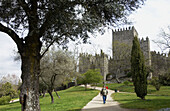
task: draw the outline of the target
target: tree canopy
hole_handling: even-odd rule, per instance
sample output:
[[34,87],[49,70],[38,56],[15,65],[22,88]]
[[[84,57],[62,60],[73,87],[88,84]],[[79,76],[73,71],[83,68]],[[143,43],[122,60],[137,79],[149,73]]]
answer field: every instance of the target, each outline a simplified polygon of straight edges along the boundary
[[89,84],[98,83],[102,82],[102,78],[103,78],[101,74],[99,69],[89,69],[86,73],[82,74],[78,79],[78,83],[80,84],[84,84],[86,89],[87,86],[85,85]]
[[25,1],[19,0],[2,0],[0,4],[0,15],[1,13],[0,22],[0,31],[4,32],[11,36],[14,41],[19,45],[24,44],[24,41],[34,32],[38,33],[38,38],[42,38],[42,41],[49,45],[51,43],[55,41],[59,44],[65,45],[70,39],[74,41],[80,37],[83,41],[83,42],[87,42],[87,38],[89,38],[88,33],[94,32],[94,29],[101,31],[101,27],[111,25],[115,25],[115,23],[119,23],[126,20],[126,16],[130,14],[130,12],[135,10],[140,7],[138,6],[142,4],[144,0],[125,0],[127,1],[121,0],[107,0],[109,1],[101,0],[94,0],[96,1],[90,0],[23,0]]

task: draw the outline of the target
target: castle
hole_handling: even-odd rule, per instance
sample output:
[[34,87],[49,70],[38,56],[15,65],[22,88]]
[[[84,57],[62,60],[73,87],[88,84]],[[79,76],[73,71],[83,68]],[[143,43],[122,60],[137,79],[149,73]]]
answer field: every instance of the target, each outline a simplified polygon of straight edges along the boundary
[[[106,77],[107,75],[116,76],[116,78],[125,77],[130,73],[131,65],[130,61],[131,55],[132,45],[134,37],[137,36],[138,38],[138,34],[135,28],[133,27],[129,27],[129,28],[114,30],[112,30],[112,58],[108,58],[108,56],[101,51],[101,54],[96,54],[95,56],[85,53],[87,54],[81,53],[79,59],[79,71],[80,73],[84,73],[89,69],[96,69],[94,68],[100,69],[101,73],[104,78],[104,82],[106,79]],[[145,65],[148,67],[158,67],[159,65],[157,61],[155,64],[155,59],[151,59],[151,56],[153,56],[154,58],[156,54],[154,53],[151,54],[150,47],[150,42],[148,37],[145,38],[147,39],[139,39],[141,49],[143,52],[145,59]],[[167,64],[164,63],[167,68],[170,62],[166,62]],[[150,73],[148,78],[152,78],[152,73]],[[150,60],[153,60],[153,66],[151,63],[152,61]],[[166,61],[168,60],[167,58]]]
[[[134,27],[130,27],[125,29],[120,29],[113,31],[112,29],[112,51],[113,57],[111,61],[115,69],[109,72],[112,73],[117,74],[118,78],[119,77],[125,76],[128,72],[129,74],[131,66],[130,60],[131,56],[131,52],[134,36],[138,37],[138,34],[135,28]],[[146,66],[151,66],[151,61],[150,46],[150,42],[148,36],[145,41],[143,38],[141,40],[139,39],[141,50],[142,50],[145,57],[145,62]],[[150,76],[152,76],[151,74]]]

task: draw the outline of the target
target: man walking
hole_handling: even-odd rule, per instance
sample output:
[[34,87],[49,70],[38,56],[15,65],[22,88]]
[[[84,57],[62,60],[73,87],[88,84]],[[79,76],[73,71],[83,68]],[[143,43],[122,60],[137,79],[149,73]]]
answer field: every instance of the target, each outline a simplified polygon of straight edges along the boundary
[[103,97],[103,104],[107,103],[106,102],[107,97],[108,93],[107,89],[106,89],[105,85],[104,85],[101,91],[102,92],[100,92]]

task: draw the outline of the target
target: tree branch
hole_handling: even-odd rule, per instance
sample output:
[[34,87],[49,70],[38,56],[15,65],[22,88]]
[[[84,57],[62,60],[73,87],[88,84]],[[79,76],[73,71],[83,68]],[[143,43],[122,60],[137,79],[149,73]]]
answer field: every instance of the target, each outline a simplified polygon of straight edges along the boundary
[[30,16],[29,11],[30,13],[30,9],[25,1],[26,0],[17,0],[20,5],[21,5],[28,17]]
[[22,52],[23,46],[23,39],[22,38],[18,38],[20,37],[11,29],[7,27],[0,23],[0,31],[1,31],[9,35],[13,40],[16,44],[18,48],[19,51]]
[[53,39],[53,40],[47,47],[44,52],[40,55],[40,59],[43,57],[50,47],[52,45],[53,45],[54,42],[57,41],[58,38],[58,40],[66,33],[63,33],[63,34],[57,37],[56,38],[56,39]]
[[55,41],[55,39],[54,39],[45,50],[42,54],[41,53],[40,59],[43,57],[50,47],[52,44],[53,46],[53,44]]

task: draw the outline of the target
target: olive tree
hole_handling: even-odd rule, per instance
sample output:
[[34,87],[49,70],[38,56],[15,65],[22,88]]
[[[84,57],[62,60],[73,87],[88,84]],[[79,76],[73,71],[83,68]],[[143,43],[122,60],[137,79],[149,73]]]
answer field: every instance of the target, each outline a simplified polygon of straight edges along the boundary
[[[126,16],[131,12],[137,9],[142,3],[143,5],[144,0],[105,0],[45,0],[0,0],[0,32],[8,34],[11,39],[16,43],[18,51],[21,57],[21,67],[22,75],[21,73],[22,84],[20,88],[21,91],[20,96],[20,101],[23,111],[40,111],[39,96],[39,86],[40,64],[40,60],[45,53],[51,45],[55,42],[65,47],[68,42],[71,41],[81,40],[84,43],[86,43],[88,38],[89,38],[88,34],[97,31],[102,31],[102,27],[108,26],[112,25],[113,26],[121,21],[126,21]],[[40,54],[42,45],[46,45],[46,50]]]
[[[52,49],[48,51],[46,55],[41,59],[41,69],[40,78],[41,84],[43,87],[44,88],[47,90],[51,97],[51,103],[55,102],[54,101],[52,93],[55,89],[63,84],[67,84],[67,83],[72,81],[73,79],[74,65],[74,61],[72,55],[72,53],[68,51],[61,50],[57,50],[54,48],[52,48]],[[55,91],[57,95],[58,96],[57,92]],[[46,87],[43,86],[44,84]]]

